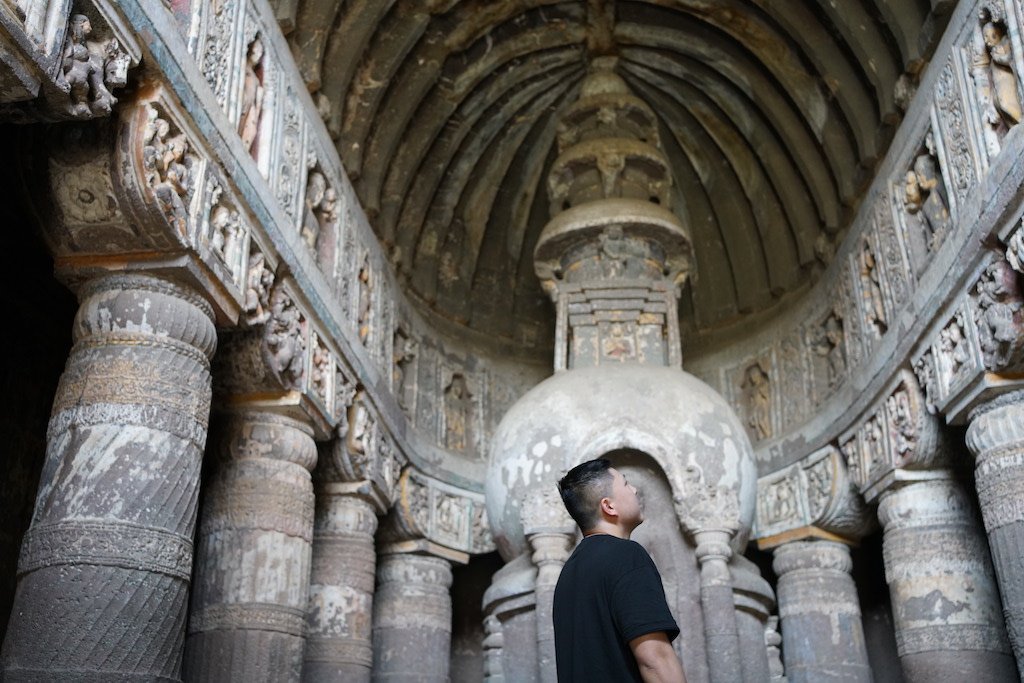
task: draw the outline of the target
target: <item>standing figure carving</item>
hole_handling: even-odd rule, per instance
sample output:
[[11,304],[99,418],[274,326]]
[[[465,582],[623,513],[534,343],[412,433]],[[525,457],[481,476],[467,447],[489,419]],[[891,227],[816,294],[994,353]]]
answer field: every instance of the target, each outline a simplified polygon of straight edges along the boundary
[[881,287],[878,265],[874,254],[869,244],[865,242],[860,253],[858,261],[865,320],[868,327],[878,336],[884,334],[887,328],[884,303]]
[[143,164],[146,181],[152,189],[161,209],[168,219],[183,236],[187,233],[188,215],[186,200],[191,192],[193,159],[184,132],[172,136],[169,122],[160,116],[155,108],[150,108],[148,121],[143,134]]
[[1002,22],[993,21],[991,17],[983,15],[983,19],[990,19],[982,26],[982,34],[990,62],[989,66],[992,81],[993,105],[1008,127],[1018,124],[1022,117],[1022,111],[1013,64],[1013,55],[1009,36]]
[[824,322],[812,347],[814,352],[825,359],[827,363],[827,379],[829,389],[835,388],[841,381],[846,372],[846,360],[843,345],[844,334],[842,321],[833,310]]
[[267,266],[264,254],[254,249],[250,255],[249,267],[247,272],[246,287],[244,303],[246,315],[246,325],[256,325],[264,323],[270,317],[269,303],[270,291],[275,278],[274,272]]
[[369,259],[369,255],[365,255],[358,276],[359,291],[358,304],[357,325],[359,338],[362,343],[366,344],[371,330],[371,317],[372,301],[371,292],[372,286]]
[[754,363],[746,369],[741,387],[744,392],[744,399],[747,415],[747,423],[756,438],[763,439],[772,436],[770,387],[769,378],[759,363]]
[[301,314],[287,293],[279,289],[272,293],[270,305],[270,319],[266,329],[265,343],[271,359],[271,366],[281,379],[282,383],[290,389],[299,387],[304,373],[304,362],[305,342],[303,335]]
[[246,58],[243,89],[241,103],[241,115],[238,129],[244,147],[250,154],[254,154],[259,130],[259,125],[263,109],[265,90],[263,82],[264,70],[263,62],[264,54],[264,49],[261,38],[257,35],[249,45]]
[[315,251],[321,230],[321,226],[319,213],[324,205],[327,188],[326,178],[319,171],[311,171],[307,180],[305,196],[305,209],[301,231],[302,240]]
[[912,170],[907,172],[905,187],[905,205],[908,213],[920,216],[927,230],[927,248],[933,251],[949,222],[948,198],[946,187],[935,156],[933,137],[929,134],[926,143],[926,149],[915,158]]
[[455,373],[452,378],[444,393],[445,436],[444,441],[446,447],[454,451],[465,451],[470,441],[468,432],[469,414],[471,406],[471,397],[465,377],[459,373]]
[[[104,80],[108,75],[117,80],[120,75],[120,67],[127,68],[126,55],[121,54],[116,40],[110,41],[107,45],[96,47],[94,53],[87,41],[92,32],[90,20],[85,15],[77,14],[71,17],[66,43],[62,55],[62,70],[58,78],[59,84],[67,86],[70,97],[69,113],[76,118],[89,118],[93,116],[110,114],[112,107],[117,101],[108,88]],[[124,81],[111,84],[124,85]]]

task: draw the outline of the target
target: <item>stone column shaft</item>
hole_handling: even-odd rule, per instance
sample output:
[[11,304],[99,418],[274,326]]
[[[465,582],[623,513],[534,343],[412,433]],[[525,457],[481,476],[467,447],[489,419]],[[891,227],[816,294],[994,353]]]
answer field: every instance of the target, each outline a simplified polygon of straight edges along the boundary
[[851,576],[852,562],[847,546],[832,541],[814,540],[787,543],[775,549],[773,566],[778,576],[777,588],[782,632],[786,677],[792,683],[811,683],[822,680],[870,683],[872,679],[867,653],[857,591]]
[[452,621],[450,587],[453,580],[449,561],[437,557],[407,553],[391,553],[380,558],[377,573],[377,588],[373,608],[373,681],[439,683],[448,680]]
[[556,683],[557,675],[555,655],[553,619],[553,600],[555,587],[562,568],[570,555],[575,535],[559,533],[538,533],[530,536],[529,540],[534,549],[532,559],[538,568],[535,592],[536,597],[537,649],[539,680],[545,683]]
[[379,523],[373,505],[364,498],[345,492],[342,485],[328,483],[318,486],[316,509],[305,658],[302,677],[304,681],[316,682],[341,681],[369,681],[373,659],[372,646],[372,615],[376,560],[373,535]]
[[1024,539],[1024,392],[1016,392],[983,406],[973,414],[967,433],[967,443],[976,457],[976,487],[1000,592],[1009,638],[1019,670],[1024,670]]
[[185,661],[186,676],[191,681],[298,681],[301,673],[310,569],[314,506],[310,471],[318,458],[310,427],[294,419],[264,412],[241,412],[230,416],[225,427],[220,464],[206,494],[198,538],[196,584],[194,588]]
[[743,680],[738,629],[734,604],[732,580],[727,563],[731,555],[728,532],[698,531],[695,535],[697,543],[696,554],[701,566],[701,580],[700,593],[710,678],[711,683],[735,683]]
[[81,305],[74,323],[75,342],[57,391],[47,436],[47,452],[31,526],[24,539],[19,562],[19,579],[3,655],[2,680],[130,680],[179,680],[202,453],[205,444],[211,392],[209,362],[217,341],[210,308],[198,295],[167,281],[138,274],[100,277],[80,290]]
[[890,589],[898,650],[905,676],[909,682],[944,680],[998,681],[1014,680],[1017,675],[1007,639],[999,604],[999,597],[984,537],[969,500],[958,483],[949,477],[903,485],[883,493],[877,513],[884,530],[885,575]]

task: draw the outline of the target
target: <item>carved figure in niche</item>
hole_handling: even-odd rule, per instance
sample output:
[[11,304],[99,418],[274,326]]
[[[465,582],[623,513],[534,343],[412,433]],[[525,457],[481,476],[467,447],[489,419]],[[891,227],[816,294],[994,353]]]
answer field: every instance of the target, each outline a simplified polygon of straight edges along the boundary
[[280,378],[285,387],[292,389],[300,387],[304,371],[304,361],[305,341],[302,335],[302,323],[300,311],[285,291],[278,289],[273,292],[270,303],[270,319],[267,326],[264,341],[269,354],[272,368]]
[[604,356],[613,360],[623,362],[627,360],[634,359],[636,355],[634,345],[634,332],[632,324],[614,323],[607,329],[607,334],[602,341],[602,350]]
[[393,340],[393,354],[392,387],[400,407],[404,410],[408,410],[407,385],[407,374],[418,350],[418,343],[408,336],[403,329],[397,328]]
[[346,439],[347,450],[351,457],[354,465],[364,471],[370,459],[372,451],[370,444],[371,433],[373,425],[373,417],[366,406],[362,393],[360,391],[352,402],[348,412],[348,423],[349,427]]
[[1005,262],[997,261],[990,264],[975,287],[979,341],[987,366],[991,369],[1002,366],[1011,361],[1016,346],[1021,338],[1020,312],[1023,304],[1020,300],[1015,274]]
[[887,328],[883,298],[880,283],[879,269],[873,251],[868,243],[864,241],[858,260],[865,321],[869,329],[873,330],[878,337],[884,334]]
[[312,357],[312,362],[311,385],[315,395],[319,397],[325,405],[327,405],[329,384],[333,364],[330,353],[322,344],[318,343],[314,346]]
[[445,426],[444,444],[448,449],[456,451],[465,451],[469,442],[468,425],[471,407],[471,397],[466,380],[462,374],[455,373],[444,392],[444,404]]
[[796,514],[796,505],[795,501],[796,493],[794,483],[791,479],[785,478],[771,485],[767,489],[764,505],[765,518],[770,523],[780,522],[790,518]]
[[919,384],[925,393],[926,401],[926,408],[928,412],[934,414],[935,410],[934,402],[937,398],[937,385],[932,353],[930,349],[916,361],[913,368]]
[[241,102],[241,114],[238,131],[244,147],[249,153],[254,155],[263,108],[265,92],[263,83],[264,75],[264,48],[261,38],[258,34],[249,44],[244,71],[244,81]]
[[78,118],[89,118],[93,116],[109,114],[117,100],[111,93],[105,80],[109,76],[111,86],[124,86],[127,75],[127,54],[123,56],[115,39],[102,46],[90,45],[87,41],[92,32],[90,20],[85,15],[75,14],[71,18],[67,37],[62,55],[62,70],[59,76],[59,84],[67,86],[71,101],[68,112]]
[[826,359],[828,371],[828,385],[830,389],[835,388],[842,380],[846,371],[846,360],[843,346],[844,334],[842,320],[833,310],[820,328],[820,332],[812,347],[813,351],[818,355]]
[[863,482],[861,472],[861,464],[856,439],[854,438],[840,445],[840,450],[852,480],[860,486]]
[[935,155],[933,138],[930,132],[926,140],[926,149],[915,158],[913,169],[907,172],[905,186],[905,205],[908,213],[920,216],[928,232],[927,248],[933,251],[949,223],[948,195]]
[[270,317],[269,302],[269,294],[275,278],[274,274],[267,265],[264,254],[254,249],[250,254],[250,261],[247,273],[244,306],[246,313],[246,324],[251,325],[263,324]]
[[1006,258],[1010,266],[1019,273],[1024,273],[1024,228],[1019,227],[1009,239],[1007,243]]
[[812,517],[818,517],[824,513],[826,507],[832,496],[832,477],[831,462],[828,457],[819,461],[805,470],[808,485],[807,492],[809,511]]
[[311,250],[315,251],[321,230],[320,218],[318,214],[324,201],[327,185],[325,177],[319,171],[311,171],[307,179],[305,198],[305,209],[301,231],[301,236]]
[[898,457],[897,462],[904,462],[912,453],[917,440],[917,435],[912,419],[912,411],[909,394],[905,389],[901,388],[886,399],[886,408],[890,430],[891,443]]
[[365,344],[368,340],[371,328],[371,310],[372,306],[371,295],[371,290],[372,286],[370,269],[369,256],[365,255],[358,275],[359,291],[357,321],[358,334],[361,342]]
[[211,249],[234,273],[241,253],[243,230],[238,212],[218,204],[213,210],[210,220],[211,230],[210,243]]
[[873,415],[866,423],[864,429],[863,436],[866,448],[869,456],[868,469],[869,473],[874,472],[883,466],[885,453],[881,421],[878,415]]
[[967,364],[970,359],[970,355],[965,336],[961,316],[958,314],[940,334],[940,346],[946,365],[947,376],[950,380],[955,377],[963,366]]
[[356,385],[340,368],[336,368],[335,374],[334,397],[334,406],[335,416],[338,421],[337,432],[343,438],[347,437],[349,430],[348,414],[357,390]]
[[437,530],[454,539],[458,539],[463,530],[462,525],[464,508],[456,497],[449,495],[440,495],[440,500],[437,505],[435,518],[436,522]]
[[1009,36],[1004,22],[995,20],[988,9],[983,9],[980,16],[982,23],[982,34],[986,50],[989,56],[993,98],[992,99],[996,116],[1000,116],[1008,128],[1019,123],[1022,117],[1022,109],[1018,91],[1014,69],[1012,49]]
[[741,387],[744,392],[744,401],[746,405],[747,423],[756,438],[763,439],[772,436],[771,417],[771,406],[769,378],[759,363],[754,363],[745,370],[744,377]]

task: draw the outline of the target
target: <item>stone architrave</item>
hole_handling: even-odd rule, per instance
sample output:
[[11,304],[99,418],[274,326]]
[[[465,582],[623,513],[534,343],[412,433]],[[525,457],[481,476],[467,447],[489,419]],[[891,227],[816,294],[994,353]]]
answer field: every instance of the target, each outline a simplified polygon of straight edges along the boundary
[[264,411],[242,410],[227,417],[219,465],[207,490],[197,542],[197,579],[193,593],[185,658],[186,677],[195,681],[255,680],[298,681],[302,668],[314,514],[314,498],[310,471],[318,459],[311,426],[293,418]]
[[982,529],[968,495],[950,473],[934,472],[935,478],[895,485],[882,493],[877,514],[884,529],[885,574],[889,586],[896,632],[897,649],[907,681],[965,680],[1006,681],[1016,678],[1016,669],[1006,633],[999,602],[999,596]]
[[775,548],[773,566],[778,578],[777,586],[786,676],[791,683],[811,683],[822,680],[867,683],[872,680],[856,587],[851,576],[852,563],[848,546],[842,543],[820,539],[788,542]]
[[202,455],[206,439],[211,396],[209,360],[217,343],[211,306],[191,290],[171,282],[139,273],[102,276],[79,288],[80,306],[74,325],[75,343],[57,391],[48,432],[47,453],[31,526],[24,539],[18,568],[19,580],[3,652],[1,677],[8,681],[128,679],[178,680],[180,673]]
[[412,552],[382,553],[377,567],[377,586],[373,608],[373,681],[403,682],[426,681],[444,681],[448,679],[452,621],[451,586],[452,574],[449,560],[437,556]]
[[1024,666],[1024,570],[1021,560],[1024,543],[1024,393],[1017,390],[981,405],[971,415],[966,438],[968,446],[976,458],[975,471],[976,488],[998,583],[1010,642],[1019,668]]

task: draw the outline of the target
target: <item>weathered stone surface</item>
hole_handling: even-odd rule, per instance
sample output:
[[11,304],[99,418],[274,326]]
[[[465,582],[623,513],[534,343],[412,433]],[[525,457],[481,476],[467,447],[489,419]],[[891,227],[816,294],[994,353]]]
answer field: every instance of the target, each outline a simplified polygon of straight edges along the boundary
[[1024,665],[1024,569],[1021,565],[1021,549],[1024,545],[1024,402],[1024,393],[1014,392],[983,405],[972,414],[967,433],[967,443],[976,457],[975,475],[977,492],[997,578],[1009,637],[1019,669]]
[[3,650],[4,680],[49,680],[118,677],[172,680],[179,679],[202,451],[205,445],[211,393],[209,361],[216,344],[211,307],[195,293],[165,280],[142,275],[111,275],[88,282],[78,291],[81,303],[74,325],[75,342],[55,398],[47,439],[47,453],[31,527],[23,540],[13,615]]
[[241,681],[264,677],[282,681],[298,681],[301,675],[306,626],[315,499],[309,470],[316,464],[317,454],[310,427],[294,419],[265,412],[241,411],[227,417],[217,467],[205,496],[197,540],[197,580],[192,594],[184,672],[189,680]]
[[885,571],[892,601],[898,651],[908,681],[932,681],[947,677],[996,682],[1014,679],[1016,671],[1001,612],[998,592],[980,523],[967,495],[956,481],[940,471],[936,479],[899,486],[883,494],[879,504],[879,519],[884,529]]
[[346,681],[369,681],[373,659],[372,646],[372,619],[376,558],[373,535],[377,527],[376,511],[370,502],[342,485],[326,482],[317,486],[305,652],[302,679],[309,682]]
[[380,556],[377,571],[377,587],[373,608],[373,665],[372,680],[386,682],[441,682],[447,680],[449,669],[449,651],[451,635],[451,599],[449,591],[452,579],[449,560],[411,553],[392,553]]
[[793,683],[809,683],[822,680],[860,682],[868,682],[872,680],[867,654],[856,587],[850,574],[852,564],[848,547],[843,544],[824,540],[790,542],[775,548],[773,567],[778,577],[778,599],[787,679]]

